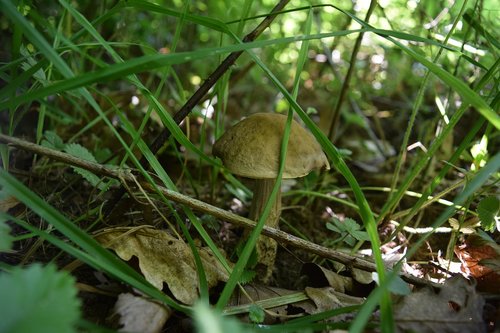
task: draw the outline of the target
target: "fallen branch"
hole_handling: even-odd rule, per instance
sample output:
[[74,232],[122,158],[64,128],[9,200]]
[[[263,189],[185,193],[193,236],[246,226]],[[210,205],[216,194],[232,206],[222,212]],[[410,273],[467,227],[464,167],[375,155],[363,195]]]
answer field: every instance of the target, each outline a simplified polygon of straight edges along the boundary
[[[77,167],[82,168],[99,175],[116,179],[124,182],[127,187],[134,187],[137,183],[137,179],[130,169],[119,169],[80,159],[74,156],[13,137],[0,134],[0,143],[3,143]],[[333,250],[302,239],[280,230],[265,226],[263,227],[262,234],[276,240],[282,245],[287,245],[304,250],[322,257],[336,261],[348,266],[371,272],[376,272],[376,267],[374,263],[364,258]],[[230,223],[249,229],[255,228],[256,222],[214,206],[202,201],[184,195],[161,186],[156,186],[163,195],[170,200],[189,207],[197,211],[208,214]],[[415,285],[428,285],[433,283],[403,272],[400,275],[404,280]],[[152,193],[156,193],[155,187],[146,182],[142,181],[138,183],[146,190]]]

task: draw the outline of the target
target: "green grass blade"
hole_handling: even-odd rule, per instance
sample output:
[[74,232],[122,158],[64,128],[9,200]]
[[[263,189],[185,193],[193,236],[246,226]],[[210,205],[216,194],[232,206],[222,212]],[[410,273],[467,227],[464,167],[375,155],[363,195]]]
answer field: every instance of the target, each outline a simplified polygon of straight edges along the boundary
[[[488,120],[495,128],[500,129],[500,116],[493,110],[489,106],[484,100],[483,98],[470,88],[463,82],[448,72],[432,62],[412,49],[399,42],[392,37],[398,38],[397,36],[383,33],[378,35],[380,35],[394,44],[399,47],[402,51],[406,53],[429,69],[430,71],[456,91],[461,96],[465,103],[470,104],[476,108],[478,112]],[[350,17],[367,29],[375,33],[380,32],[380,30],[373,27],[349,12],[332,5],[332,7]]]
[[[395,206],[401,199],[405,192],[410,186],[423,169],[432,156],[434,156],[436,152],[442,144],[443,142],[460,120],[466,111],[467,109],[467,105],[463,105],[451,116],[449,123],[445,126],[443,130],[433,142],[423,157],[424,158],[419,159],[415,166],[410,171],[398,188],[397,192],[393,194],[381,210],[378,221],[382,221],[390,211],[390,208]],[[479,91],[488,81],[493,79],[496,72],[500,65],[500,60],[497,61],[481,80],[475,89]]]
[[[277,194],[281,189],[282,174],[284,170],[286,154],[293,116],[293,110],[289,110],[283,135],[280,152],[280,166],[278,172],[277,179],[275,183],[271,194],[258,221],[256,226],[250,235],[234,268],[232,273],[223,290],[217,302],[217,307],[220,311],[225,307],[244,270],[263,227],[273,205]],[[308,47],[308,43],[303,42],[301,46],[301,50],[294,81],[294,85],[295,99],[297,94],[300,80],[300,74],[304,65]],[[312,19],[312,15],[309,15],[306,25],[306,34],[310,32]]]
[[[377,226],[372,212],[366,199],[356,179],[342,158],[340,154],[330,141],[302,109],[279,80],[275,76],[263,62],[252,52],[248,50],[248,53],[285,97],[292,107],[322,146],[325,152],[335,167],[345,178],[353,190],[362,220],[369,236],[380,282],[383,283],[385,279],[385,268],[380,249],[380,241],[378,234]],[[388,316],[389,322],[393,322],[392,317],[391,303],[388,292],[384,290],[380,303],[384,313],[384,316]]]
[[67,72],[67,66],[52,48],[49,56],[56,56],[51,61],[57,61],[60,67],[66,74],[67,79],[59,81],[45,87],[32,91],[23,94],[8,100],[0,103],[0,108],[5,108],[14,107],[32,100],[90,85],[94,83],[100,83],[122,78],[128,75],[156,69],[168,66],[225,54],[255,48],[262,48],[270,45],[283,44],[300,41],[349,35],[350,34],[359,32],[362,30],[347,30],[335,32],[283,38],[272,40],[257,41],[241,44],[218,47],[207,48],[189,52],[180,52],[166,55],[160,54],[148,55],[127,60],[126,62],[109,65],[101,69],[92,72],[79,75],[74,77]]
[[498,39],[493,36],[487,31],[484,28],[475,16],[473,11],[471,9],[467,10],[463,17],[466,22],[472,27],[490,43],[495,47],[500,50],[500,43]]

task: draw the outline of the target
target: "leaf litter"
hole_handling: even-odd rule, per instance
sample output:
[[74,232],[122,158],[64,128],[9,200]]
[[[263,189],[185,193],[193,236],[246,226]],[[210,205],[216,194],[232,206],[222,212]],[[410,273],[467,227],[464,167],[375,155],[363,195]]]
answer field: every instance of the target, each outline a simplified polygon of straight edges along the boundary
[[[199,296],[199,278],[191,249],[187,244],[164,231],[148,227],[137,229],[120,227],[107,230],[97,234],[96,239],[104,246],[114,250],[121,259],[128,261],[134,257],[138,258],[140,270],[144,276],[152,285],[161,290],[163,289],[163,283],[166,283],[169,289],[176,299],[183,303],[193,305]],[[227,281],[229,274],[214,256],[210,249],[203,247],[198,249],[206,276],[209,289],[219,283]]]

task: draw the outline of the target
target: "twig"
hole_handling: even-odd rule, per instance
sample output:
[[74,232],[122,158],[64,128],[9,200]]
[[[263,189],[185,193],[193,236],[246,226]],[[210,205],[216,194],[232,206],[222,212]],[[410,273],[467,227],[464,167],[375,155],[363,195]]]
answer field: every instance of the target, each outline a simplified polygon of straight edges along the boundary
[[[215,70],[201,85],[197,90],[174,115],[173,119],[178,126],[181,123],[227,70],[232,66],[237,59],[244,51],[238,51],[230,54],[226,58]],[[282,10],[290,0],[280,0],[267,17],[252,31],[243,38],[243,43],[252,41],[260,35],[272,22],[276,16],[276,13]],[[155,155],[168,140],[171,134],[168,128],[164,128],[163,130],[149,146],[152,153]],[[125,193],[125,189],[121,188],[114,193],[104,209],[104,216],[108,216]],[[143,167],[147,168],[147,158],[143,155],[139,162]]]
[[[119,169],[80,159],[74,156],[16,138],[0,134],[0,143],[5,143],[15,147],[54,159],[70,165],[82,168],[99,175],[114,178],[126,183],[127,186],[133,187],[137,180],[130,169]],[[283,231],[266,226],[264,226],[262,234],[274,239],[283,245],[289,245],[296,248],[301,249],[319,256],[339,262],[348,266],[371,272],[375,272],[376,268],[375,264],[369,260],[330,249],[302,239],[289,234]],[[163,195],[170,200],[187,206],[197,211],[209,214],[220,219],[245,228],[250,229],[255,228],[256,222],[201,201],[168,189],[161,186],[157,186]],[[416,277],[402,271],[401,277],[406,281],[415,285],[428,285],[433,283],[426,280]],[[154,193],[156,192],[155,187],[146,182],[140,182],[140,185],[147,191]]]

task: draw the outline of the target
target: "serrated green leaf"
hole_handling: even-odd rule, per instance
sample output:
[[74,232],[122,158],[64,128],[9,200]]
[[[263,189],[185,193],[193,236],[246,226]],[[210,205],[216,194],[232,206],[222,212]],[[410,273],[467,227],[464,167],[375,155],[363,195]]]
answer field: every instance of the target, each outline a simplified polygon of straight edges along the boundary
[[[328,222],[327,221],[326,228],[329,230],[334,231],[332,232],[342,233],[342,230],[336,225],[332,223]],[[335,224],[335,219],[334,222]]]
[[241,273],[240,281],[238,281],[242,284],[247,284],[251,282],[255,278],[256,274],[256,272],[252,270],[244,270],[242,274]]
[[[86,148],[79,144],[73,143],[65,145],[64,151],[73,156],[92,162],[97,163],[97,161],[93,154]],[[101,181],[100,177],[89,171],[84,169],[72,166],[72,168],[76,173],[80,175],[88,181],[91,185],[100,189],[101,190],[106,190],[109,186]]]
[[98,163],[93,155],[88,149],[84,147],[79,144],[73,143],[69,144],[67,144],[64,149],[64,151],[73,156],[89,161],[96,163]]
[[0,332],[19,333],[29,332],[38,333],[51,333],[55,332],[66,333],[76,332],[75,325],[80,316],[80,303],[77,297],[77,290],[74,285],[75,281],[67,272],[58,272],[54,265],[50,264],[44,267],[36,263],[28,268],[15,267],[10,273],[4,273],[0,275],[0,311],[2,319],[0,323]]
[[42,140],[41,143],[42,146],[60,151],[64,150],[65,146],[66,146],[61,138],[53,131],[46,131]]
[[360,227],[356,222],[356,221],[351,218],[345,218],[343,222],[342,221],[345,230],[351,234],[351,233],[356,231],[360,229]]
[[254,323],[261,323],[263,322],[265,317],[265,313],[262,307],[261,307],[254,304],[250,306],[249,311],[249,319]]
[[364,231],[359,230],[355,231],[351,234],[356,240],[361,241],[369,241],[369,235]]
[[355,240],[362,240],[369,241],[369,236],[367,232],[360,230],[361,226],[354,220],[351,218],[346,218],[342,221],[335,217],[333,217],[332,220],[333,223],[328,222],[326,225],[327,229],[335,232],[340,234],[344,237],[343,241],[352,247],[356,243]]
[[498,215],[500,208],[500,201],[497,197],[491,196],[485,198],[480,201],[477,208],[477,212],[481,221],[481,225],[485,230],[490,232],[494,231],[495,227],[500,227],[497,225],[500,218]]

